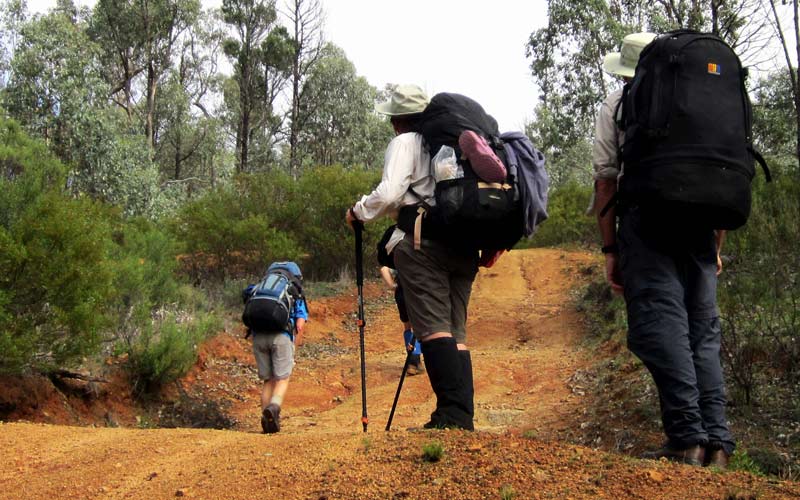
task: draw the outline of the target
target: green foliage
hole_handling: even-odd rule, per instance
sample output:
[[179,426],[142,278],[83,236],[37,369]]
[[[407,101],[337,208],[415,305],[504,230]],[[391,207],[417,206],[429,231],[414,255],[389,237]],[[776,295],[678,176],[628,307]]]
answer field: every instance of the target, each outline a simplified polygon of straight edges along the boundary
[[135,381],[135,388],[139,394],[152,391],[186,374],[196,361],[199,344],[220,328],[220,320],[212,315],[205,315],[182,323],[175,314],[167,314],[163,319],[147,327],[129,348],[129,366]]
[[219,278],[227,276],[241,276],[261,273],[270,261],[282,259],[297,259],[301,251],[293,236],[277,227],[273,220],[281,221],[269,210],[281,200],[272,200],[264,205],[254,205],[251,191],[260,180],[267,179],[254,176],[240,179],[237,186],[223,187],[210,191],[204,196],[186,204],[178,214],[172,225],[174,233],[183,246],[185,268],[196,278],[211,276]]
[[10,228],[22,213],[22,208],[30,205],[44,192],[61,189],[65,181],[65,168],[47,149],[43,143],[31,139],[23,132],[19,124],[12,120],[0,119],[0,227]]
[[434,440],[424,444],[422,450],[423,454],[422,457],[424,461],[434,463],[432,462],[437,462],[443,457],[444,451],[444,447],[442,443],[438,440]]
[[526,247],[535,247],[569,244],[595,244],[599,239],[596,220],[593,216],[587,216],[586,211],[592,195],[592,187],[570,182],[550,192],[548,203],[548,219],[542,223],[530,241],[523,241],[519,246]]
[[303,89],[303,97],[298,120],[303,126],[300,131],[297,154],[309,165],[331,165],[335,163],[354,166],[376,167],[382,164],[384,146],[394,136],[389,121],[379,117],[373,111],[377,90],[368,84],[366,78],[357,76],[355,65],[346,58],[344,51],[329,43],[323,50],[321,59],[315,64]]
[[731,470],[748,472],[754,475],[760,476],[764,476],[764,473],[760,466],[749,456],[747,450],[737,449],[730,458],[728,468]]
[[[311,257],[305,265],[304,270],[313,279],[335,279],[341,270],[354,265],[354,239],[352,230],[344,222],[345,211],[357,201],[361,195],[370,193],[380,180],[380,172],[359,170],[348,170],[338,166],[314,168],[303,173],[298,183],[298,195],[293,201],[293,212],[297,222],[296,233],[299,242]],[[375,243],[391,221],[387,218],[384,224],[377,222],[366,225],[364,236],[364,262],[366,267],[377,266]]]
[[[240,175],[232,186],[216,189],[185,205],[170,226],[182,246],[184,266],[193,277],[239,277],[260,275],[269,263],[276,260],[299,260],[308,279],[332,279],[353,262],[353,234],[344,222],[344,211],[357,200],[359,195],[370,191],[378,182],[378,173],[332,166],[309,169],[295,182],[285,173]],[[382,231],[382,225],[368,225],[365,248],[365,262],[374,262],[375,251],[371,243]]]
[[517,495],[512,485],[505,485],[500,488],[499,493],[501,500],[513,500]]
[[789,70],[785,69],[773,72],[758,81],[753,98],[753,120],[754,142],[762,154],[786,160],[794,158],[796,167],[796,157],[797,123],[795,114]]
[[800,380],[800,346],[796,339],[796,332],[800,330],[800,313],[797,306],[800,301],[800,255],[796,250],[800,244],[800,203],[800,186],[792,173],[793,165],[781,166],[773,160],[774,182],[767,184],[760,175],[754,184],[753,205],[750,219],[745,227],[730,234],[723,248],[727,263],[720,278],[720,301],[724,332],[723,345],[725,357],[734,385],[734,395],[748,404],[758,396],[756,388],[767,390],[773,383],[790,391]]
[[108,319],[104,313],[113,297],[110,227],[107,214],[99,205],[87,200],[72,200],[57,193],[49,193],[38,198],[20,214],[18,222],[9,228],[2,239],[3,249],[2,268],[3,282],[2,304],[6,321],[1,325],[3,333],[0,350],[0,372],[19,372],[28,367],[44,371],[74,361],[97,348]]

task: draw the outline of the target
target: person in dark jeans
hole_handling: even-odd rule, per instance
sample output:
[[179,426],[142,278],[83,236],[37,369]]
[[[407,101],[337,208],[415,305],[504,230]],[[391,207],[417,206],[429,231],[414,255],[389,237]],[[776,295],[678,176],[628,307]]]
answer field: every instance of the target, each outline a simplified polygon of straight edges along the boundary
[[[598,114],[593,151],[593,164],[595,171],[595,197],[591,210],[597,213],[606,262],[606,276],[613,291],[625,294],[628,322],[628,347],[644,364],[652,375],[659,393],[662,422],[667,441],[662,448],[645,454],[645,458],[665,458],[694,465],[710,465],[725,468],[735,446],[725,415],[726,397],[720,359],[721,330],[716,298],[717,275],[723,270],[720,254],[725,232],[706,227],[679,226],[673,221],[686,219],[664,210],[637,206],[611,206],[604,216],[601,212],[617,191],[618,180],[625,172],[618,155],[624,136],[617,126],[616,116],[621,90],[608,95]],[[633,78],[640,51],[653,39],[654,34],[638,33],[625,37],[621,52],[607,55],[604,62],[605,71],[624,79]]]

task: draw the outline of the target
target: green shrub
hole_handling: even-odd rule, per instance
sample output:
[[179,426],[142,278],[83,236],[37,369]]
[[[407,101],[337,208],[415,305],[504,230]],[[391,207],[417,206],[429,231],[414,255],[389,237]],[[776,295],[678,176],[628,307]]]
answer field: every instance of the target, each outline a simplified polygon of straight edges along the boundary
[[212,315],[203,315],[195,319],[179,322],[176,314],[172,313],[166,315],[163,319],[147,327],[129,348],[129,369],[131,370],[136,392],[140,394],[156,390],[166,383],[173,381],[184,375],[193,366],[197,359],[198,348],[201,343],[220,328],[219,319]]
[[746,450],[736,449],[730,459],[728,468],[731,470],[745,471],[755,475],[763,476],[764,472],[760,467],[748,454]]
[[[260,276],[270,262],[277,260],[298,260],[308,279],[333,279],[343,269],[354,264],[353,234],[344,221],[345,212],[362,194],[370,192],[379,181],[379,173],[345,169],[341,167],[320,167],[306,170],[297,182],[282,173],[240,175],[232,185],[209,192],[185,206],[174,219],[170,227],[182,246],[184,267],[195,280],[210,277],[220,279]],[[368,225],[364,241],[365,261],[370,267],[375,260],[374,243],[388,222]]]
[[519,247],[538,247],[568,244],[591,244],[599,241],[599,235],[595,216],[586,216],[586,210],[592,195],[592,187],[570,182],[550,191],[548,205],[548,219],[541,224],[531,240],[521,242]]
[[438,462],[442,457],[444,453],[444,448],[443,444],[439,441],[434,440],[423,445],[422,452],[423,450],[423,460],[427,462]]
[[800,328],[800,313],[796,305],[800,302],[800,254],[796,251],[800,243],[800,186],[792,167],[772,162],[775,180],[767,185],[760,176],[754,184],[752,213],[746,227],[728,234],[723,250],[725,263],[720,280],[720,302],[723,325],[723,351],[736,398],[747,404],[759,396],[758,392],[768,390],[773,381],[791,393],[793,384],[800,383],[800,344],[796,340],[796,333]]
[[[380,171],[348,170],[340,166],[311,168],[300,177],[298,184],[298,195],[293,202],[292,212],[296,221],[294,229],[297,238],[309,256],[303,263],[305,275],[314,280],[335,280],[344,269],[353,268],[355,264],[353,231],[347,226],[344,219],[346,210],[359,200],[362,195],[368,194],[378,185],[380,178]],[[393,223],[388,217],[366,225],[363,239],[364,265],[366,270],[377,269],[376,252],[376,243],[386,227]]]
[[182,245],[184,267],[193,279],[234,277],[263,272],[267,262],[281,258],[296,258],[302,251],[290,234],[277,228],[269,206],[260,207],[256,212],[248,201],[248,192],[239,192],[233,187],[222,187],[207,193],[202,197],[187,204],[180,210],[171,226],[173,232]]
[[102,338],[101,333],[108,324],[107,312],[113,298],[110,226],[108,213],[100,205],[85,199],[73,200],[56,193],[48,193],[33,201],[9,230],[2,230],[0,266],[2,289],[0,296],[0,326],[3,332],[0,338],[0,372],[17,373],[28,368],[44,371],[76,361],[85,355],[96,351]]

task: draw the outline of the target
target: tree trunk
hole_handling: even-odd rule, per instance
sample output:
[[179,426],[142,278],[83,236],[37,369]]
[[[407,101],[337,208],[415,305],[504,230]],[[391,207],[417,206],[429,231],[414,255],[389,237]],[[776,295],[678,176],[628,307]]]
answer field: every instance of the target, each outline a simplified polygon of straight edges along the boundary
[[[798,9],[798,0],[793,0],[794,16],[794,23],[795,45],[797,60],[797,66],[794,71],[795,75],[793,79],[793,84],[796,126],[796,150],[798,165],[798,175],[800,178],[800,19]],[[790,64],[790,72],[792,71]]]
[[145,123],[147,144],[150,151],[151,157],[154,153],[155,145],[155,129],[154,125],[155,105],[157,82],[157,77],[153,63],[151,61],[148,65],[147,86],[146,113],[146,125]]
[[292,67],[292,107],[291,122],[289,130],[289,167],[292,173],[292,178],[296,180],[299,173],[299,159],[297,155],[298,124],[297,121],[300,114],[300,48],[298,47]]

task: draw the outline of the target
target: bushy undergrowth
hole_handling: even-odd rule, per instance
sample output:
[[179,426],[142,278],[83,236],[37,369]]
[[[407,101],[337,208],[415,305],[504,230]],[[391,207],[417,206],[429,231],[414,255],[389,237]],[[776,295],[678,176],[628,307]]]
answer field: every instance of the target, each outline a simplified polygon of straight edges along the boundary
[[[769,184],[760,179],[755,183],[752,214],[745,227],[729,234],[725,246],[726,266],[720,281],[720,304],[724,323],[723,348],[734,389],[734,397],[745,405],[768,396],[772,388],[783,388],[788,394],[795,393],[800,387],[800,343],[797,336],[800,331],[800,202],[800,186],[796,171],[774,164],[775,180]],[[800,403],[797,398],[792,398],[784,408],[800,423]]]
[[[0,374],[17,374],[31,371],[44,372],[80,364],[85,357],[99,354],[104,345],[116,341],[130,352],[136,380],[145,381],[144,385],[161,383],[184,371],[188,359],[194,360],[194,345],[218,325],[212,309],[196,290],[181,284],[176,273],[177,240],[150,220],[123,217],[118,209],[85,197],[74,197],[67,188],[66,169],[48,153],[44,145],[28,138],[13,121],[0,120]],[[166,320],[165,311],[181,319]]]
[[151,392],[164,384],[175,380],[187,373],[196,361],[199,345],[212,334],[218,331],[221,325],[220,319],[211,314],[202,314],[198,317],[182,319],[174,313],[168,313],[163,318],[147,326],[129,347],[129,367],[133,375],[135,388],[137,393]]
[[[380,180],[379,173],[333,166],[307,169],[296,182],[282,172],[241,175],[234,184],[210,192],[185,206],[172,222],[171,227],[182,247],[184,267],[194,280],[250,277],[262,274],[270,262],[277,260],[298,260],[306,277],[317,280],[335,279],[343,268],[354,265],[354,235],[344,222],[345,211],[363,194],[370,192]],[[367,225],[365,237],[365,263],[375,262],[374,242],[382,231],[383,224]]]

